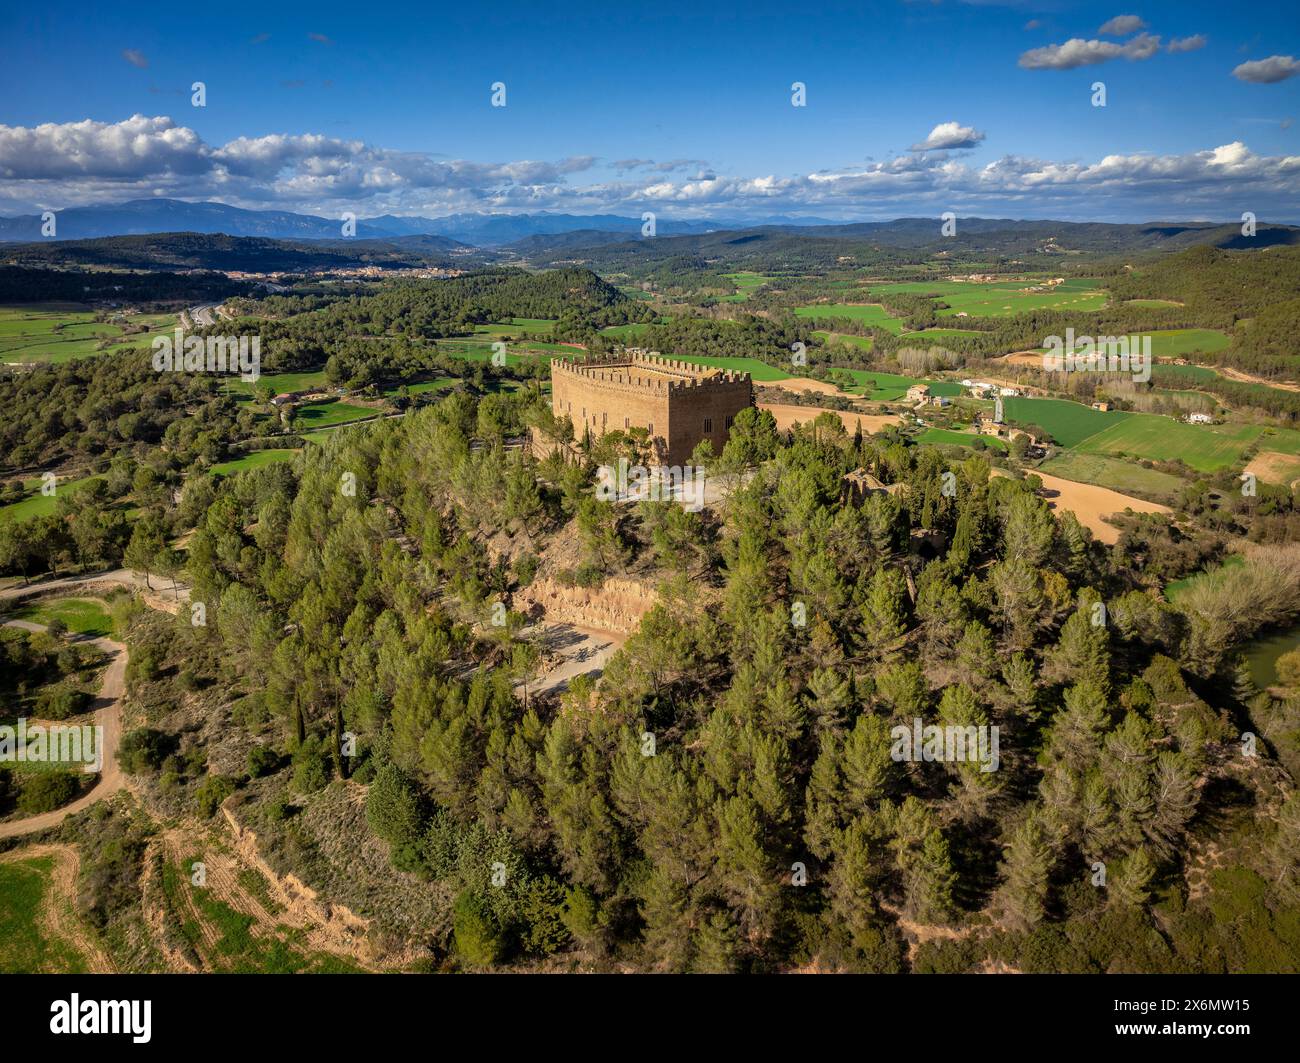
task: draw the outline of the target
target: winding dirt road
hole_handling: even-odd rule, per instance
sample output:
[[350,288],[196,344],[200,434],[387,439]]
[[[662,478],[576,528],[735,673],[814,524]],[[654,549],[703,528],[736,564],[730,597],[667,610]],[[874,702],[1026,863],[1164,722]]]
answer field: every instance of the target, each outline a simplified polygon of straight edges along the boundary
[[[117,755],[122,733],[122,702],[124,695],[127,652],[125,645],[105,638],[81,639],[81,644],[92,644],[110,657],[94,707],[94,722],[101,730],[101,771],[97,783],[83,796],[59,809],[18,820],[0,823],[0,838],[20,836],[44,830],[57,825],[69,816],[113,795],[127,784],[117,760]],[[44,625],[15,620],[4,625],[35,631],[45,630]]]

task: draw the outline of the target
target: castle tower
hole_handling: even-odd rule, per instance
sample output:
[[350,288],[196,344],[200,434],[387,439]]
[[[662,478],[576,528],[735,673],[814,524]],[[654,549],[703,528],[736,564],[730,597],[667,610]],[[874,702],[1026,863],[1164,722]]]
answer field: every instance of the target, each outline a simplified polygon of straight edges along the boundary
[[573,426],[575,439],[581,440],[588,432],[593,440],[607,433],[638,427],[648,430],[659,463],[685,466],[696,446],[706,438],[718,453],[727,441],[735,415],[753,404],[753,388],[749,375],[709,368],[677,360],[637,355],[629,357],[574,362],[557,358],[551,361],[552,411],[556,418],[567,418]]

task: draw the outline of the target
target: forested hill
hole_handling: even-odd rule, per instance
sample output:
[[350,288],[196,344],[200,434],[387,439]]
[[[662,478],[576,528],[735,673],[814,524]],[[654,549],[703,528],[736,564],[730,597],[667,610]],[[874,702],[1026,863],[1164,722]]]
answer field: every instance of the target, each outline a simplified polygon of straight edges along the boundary
[[178,270],[183,269],[239,270],[254,272],[336,269],[378,264],[387,268],[412,268],[445,265],[450,261],[448,251],[428,248],[428,237],[423,244],[402,245],[376,241],[336,241],[317,243],[196,233],[168,233],[6,245],[0,253],[7,264],[32,266],[51,265],[81,265],[128,269]]
[[518,269],[495,269],[440,281],[399,283],[376,294],[339,302],[307,320],[312,328],[345,328],[351,332],[378,334],[400,331],[414,335],[441,335],[470,325],[516,318],[579,318],[592,321],[597,327],[653,319],[653,312],[632,300],[589,270],[574,268],[534,274]]
[[254,284],[229,279],[221,273],[169,272],[139,273],[42,269],[26,269],[18,267],[0,267],[0,304],[17,304],[41,302],[81,302],[90,299],[102,299],[138,302],[216,301],[253,291]]
[[1276,247],[1254,252],[1229,251],[1208,247],[1198,247],[1137,268],[1113,281],[1110,288],[1117,301],[1140,298],[1173,300],[1184,304],[1190,319],[1205,327],[1235,329],[1232,348],[1221,357],[1236,366],[1268,376],[1295,376],[1300,362],[1294,339],[1300,331],[1300,248]]
[[788,271],[923,263],[941,253],[953,262],[987,261],[1004,256],[1058,261],[1067,256],[1109,256],[1175,252],[1198,246],[1249,249],[1300,244],[1300,227],[1260,224],[1254,237],[1243,237],[1239,225],[1215,225],[1206,223],[1133,225],[959,218],[953,236],[941,236],[938,218],[910,218],[890,222],[811,227],[768,227],[610,242],[607,234],[592,234],[585,247],[575,233],[553,238],[537,237],[510,247],[537,266],[580,258],[597,269],[644,270],[673,259],[698,260],[754,269]]

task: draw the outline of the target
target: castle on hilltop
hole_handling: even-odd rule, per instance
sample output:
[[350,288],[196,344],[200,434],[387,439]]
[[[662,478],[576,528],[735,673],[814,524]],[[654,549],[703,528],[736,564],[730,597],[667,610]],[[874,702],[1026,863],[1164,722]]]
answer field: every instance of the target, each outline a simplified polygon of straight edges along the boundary
[[656,463],[685,466],[697,444],[708,438],[716,452],[722,452],[736,414],[753,404],[753,389],[749,374],[719,370],[682,361],[639,355],[575,362],[559,359],[551,359],[552,411],[557,419],[568,419],[573,426],[575,439],[598,439],[606,433],[638,427],[648,430]]

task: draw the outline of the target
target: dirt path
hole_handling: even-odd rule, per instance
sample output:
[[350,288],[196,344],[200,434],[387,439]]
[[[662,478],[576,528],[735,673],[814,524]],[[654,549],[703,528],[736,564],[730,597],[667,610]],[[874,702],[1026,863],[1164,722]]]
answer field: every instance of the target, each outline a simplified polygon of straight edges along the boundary
[[901,424],[900,416],[861,413],[857,411],[829,410],[812,406],[758,402],[758,408],[771,412],[776,421],[777,428],[782,431],[788,430],[796,423],[807,424],[823,413],[830,413],[838,417],[844,425],[848,433],[853,434],[860,422],[864,433],[871,434],[886,426]]
[[[99,727],[101,768],[99,780],[88,793],[67,805],[53,811],[10,822],[0,823],[0,838],[14,837],[44,830],[57,825],[69,816],[113,795],[125,786],[125,778],[116,759],[122,732],[122,700],[124,696],[127,651],[123,644],[104,638],[82,640],[110,656],[95,704],[95,726]],[[22,621],[9,621],[5,625],[31,630],[46,630],[43,625]]]
[[[598,677],[604,670],[608,662],[626,640],[627,636],[615,632],[565,623],[553,623],[545,626],[539,633],[547,654],[552,655],[554,663],[529,686],[528,693],[532,697],[566,689],[571,681],[579,675],[594,673]],[[522,685],[515,689],[520,697],[523,693]]]
[[67,844],[40,844],[20,847],[0,856],[0,863],[15,862],[51,857],[53,862],[49,891],[43,900],[41,919],[47,936],[67,942],[84,958],[90,973],[112,973],[117,969],[107,954],[75,915],[76,883],[80,865],[79,855],[75,847]]
[[1277,381],[1251,374],[1235,368],[1220,365],[1213,367],[1222,375],[1239,382],[1252,383],[1288,391],[1300,393],[1300,383],[1285,381]]
[[1082,525],[1090,529],[1097,540],[1107,544],[1113,544],[1119,540],[1119,529],[1105,522],[1104,517],[1121,512],[1128,508],[1140,513],[1172,513],[1169,507],[1145,501],[1099,486],[1079,483],[1034,470],[1033,474],[1042,480],[1044,488],[1043,494],[1051,508],[1071,511]]
[[156,575],[148,578],[131,570],[120,568],[97,573],[47,579],[0,588],[0,601],[19,600],[36,595],[67,590],[89,591],[101,585],[116,585],[140,592],[150,607],[173,613],[177,611],[181,602],[189,601],[189,588],[178,583],[174,590],[170,580]]

